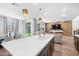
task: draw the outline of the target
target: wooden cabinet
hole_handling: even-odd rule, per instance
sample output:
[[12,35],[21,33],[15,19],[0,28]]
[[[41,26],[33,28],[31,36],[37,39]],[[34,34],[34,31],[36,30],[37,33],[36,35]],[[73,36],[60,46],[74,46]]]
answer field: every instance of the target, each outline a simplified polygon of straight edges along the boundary
[[39,54],[38,56],[48,56],[48,50],[47,45]]
[[61,24],[61,26],[63,30],[63,35],[67,36],[71,36],[72,34],[72,21],[63,21],[65,22],[60,22]]
[[[61,21],[57,23],[60,24],[61,24],[61,28],[63,29],[63,35],[67,36],[71,36],[72,34],[72,21],[70,20],[68,21]],[[49,23],[45,23],[45,32],[50,32],[51,29],[53,24]]]
[[74,44],[77,49],[77,39],[78,39],[75,35],[74,38]]
[[44,48],[38,55],[39,56],[52,56],[54,49],[54,37]]
[[75,36],[74,37],[74,42],[76,50],[79,52],[79,37]]
[[51,56],[52,56],[52,55],[54,51],[54,37],[50,42],[48,48],[49,46],[49,54],[47,55]]

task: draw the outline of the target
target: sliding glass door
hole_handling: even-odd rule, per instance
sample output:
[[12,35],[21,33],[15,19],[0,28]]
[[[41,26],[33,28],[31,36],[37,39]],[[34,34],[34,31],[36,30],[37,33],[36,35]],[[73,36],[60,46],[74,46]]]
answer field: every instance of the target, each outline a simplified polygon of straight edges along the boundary
[[9,41],[13,39],[18,38],[18,34],[19,26],[19,20],[17,19],[12,18],[4,16],[1,16],[0,14],[0,38],[2,38],[6,40],[4,41]]
[[6,17],[7,19],[5,21],[5,31],[6,29],[5,34],[7,34],[6,40],[9,41],[13,39],[17,39],[18,37],[18,32],[19,28],[18,30],[19,26],[19,20],[17,19],[12,18],[8,17]]

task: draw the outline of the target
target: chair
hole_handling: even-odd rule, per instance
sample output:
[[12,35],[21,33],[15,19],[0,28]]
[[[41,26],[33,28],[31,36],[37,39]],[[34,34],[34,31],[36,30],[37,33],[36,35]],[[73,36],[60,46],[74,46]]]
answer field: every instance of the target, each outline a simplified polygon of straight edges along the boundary
[[0,37],[0,47],[2,47],[1,43],[6,39],[1,39]]
[[63,42],[63,38],[62,40],[63,35],[61,34],[57,34],[59,33],[55,34],[55,38],[54,42],[57,43],[62,44]]

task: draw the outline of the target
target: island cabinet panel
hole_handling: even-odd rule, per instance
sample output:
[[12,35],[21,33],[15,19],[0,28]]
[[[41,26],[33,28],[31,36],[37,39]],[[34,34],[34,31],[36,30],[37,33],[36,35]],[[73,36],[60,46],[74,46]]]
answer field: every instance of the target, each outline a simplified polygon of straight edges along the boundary
[[52,39],[44,48],[39,54],[38,56],[52,56],[54,49],[54,39]]
[[51,57],[54,51],[54,37],[50,42],[50,55]]
[[48,56],[48,50],[47,45],[39,54],[38,56]]

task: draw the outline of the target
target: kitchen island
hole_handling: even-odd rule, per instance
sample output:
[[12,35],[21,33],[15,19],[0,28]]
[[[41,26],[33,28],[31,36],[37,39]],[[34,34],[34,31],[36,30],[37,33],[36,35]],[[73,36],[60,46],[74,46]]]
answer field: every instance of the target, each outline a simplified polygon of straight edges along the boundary
[[56,35],[46,34],[42,37],[39,37],[39,35],[35,35],[30,37],[19,39],[17,39],[10,41],[2,43],[2,46],[11,53],[10,54],[10,55],[15,56],[51,56],[54,49],[54,43],[53,45],[54,40],[54,36]]

